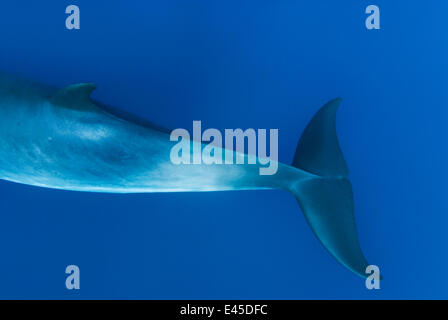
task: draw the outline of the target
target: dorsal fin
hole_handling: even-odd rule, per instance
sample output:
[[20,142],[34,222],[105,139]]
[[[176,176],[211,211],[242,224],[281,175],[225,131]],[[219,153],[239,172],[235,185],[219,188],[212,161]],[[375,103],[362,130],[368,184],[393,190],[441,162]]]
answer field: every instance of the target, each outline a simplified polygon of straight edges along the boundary
[[96,89],[96,85],[92,83],[80,83],[67,86],[57,91],[55,95],[51,98],[51,102],[56,105],[76,109],[88,109],[96,107],[90,100],[90,94]]

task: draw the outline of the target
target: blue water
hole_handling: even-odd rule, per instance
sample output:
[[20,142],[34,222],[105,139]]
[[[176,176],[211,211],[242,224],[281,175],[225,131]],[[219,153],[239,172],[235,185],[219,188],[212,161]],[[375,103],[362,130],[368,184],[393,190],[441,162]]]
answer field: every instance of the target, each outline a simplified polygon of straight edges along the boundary
[[[113,195],[49,190],[0,181],[0,298],[90,298],[208,299],[223,298],[280,299],[325,298],[382,299],[397,298],[448,298],[447,219],[446,187],[447,137],[447,65],[446,1],[259,1],[208,1],[74,1],[81,8],[81,30],[65,30],[65,8],[71,1],[21,1],[3,0],[0,5],[0,69],[56,86],[89,81],[99,85],[93,97],[167,127],[191,129],[193,120],[202,120],[204,128],[279,128],[279,160],[290,164],[302,130],[316,110],[329,99],[339,96],[344,98],[338,116],[338,131],[342,148],[349,166],[355,201],[355,213],[361,245],[369,262],[378,265],[384,277],[380,290],[367,290],[362,280],[339,265],[319,244],[306,222],[293,196],[282,191],[260,191],[172,194]],[[377,4],[381,11],[381,30],[367,30],[364,25],[366,5]],[[81,271],[81,291],[65,289],[65,266],[77,264]]]

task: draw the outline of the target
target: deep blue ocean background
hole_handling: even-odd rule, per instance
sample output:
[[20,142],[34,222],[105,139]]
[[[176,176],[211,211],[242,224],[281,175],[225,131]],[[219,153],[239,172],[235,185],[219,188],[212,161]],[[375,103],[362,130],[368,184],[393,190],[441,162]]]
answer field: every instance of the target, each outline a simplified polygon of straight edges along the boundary
[[[328,299],[448,298],[446,171],[447,155],[447,1],[352,1],[236,1],[185,0],[181,1],[22,1],[2,0],[0,4],[0,69],[55,86],[91,81],[99,85],[92,97],[169,128],[192,128],[192,120],[201,120],[205,128],[279,128],[279,160],[291,163],[300,134],[311,117],[326,101],[339,96],[344,99],[338,114],[338,135],[348,164],[355,197],[355,213],[361,245],[369,262],[379,266],[384,277],[380,290],[367,290],[363,280],[339,265],[316,240],[293,196],[283,191],[265,191],[124,195],[81,193],[38,188],[0,181],[0,298],[116,299]],[[77,264],[81,270],[81,291],[70,291],[65,288],[65,266]],[[65,28],[65,7],[71,4],[79,5],[81,12],[81,30],[70,31]],[[381,12],[381,30],[366,30],[364,9],[370,4],[379,5]]]

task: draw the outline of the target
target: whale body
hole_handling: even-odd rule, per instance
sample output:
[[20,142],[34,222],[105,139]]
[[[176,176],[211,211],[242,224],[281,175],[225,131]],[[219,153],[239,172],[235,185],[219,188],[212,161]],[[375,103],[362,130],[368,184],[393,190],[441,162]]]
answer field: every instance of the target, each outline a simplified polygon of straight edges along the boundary
[[[268,189],[282,189],[290,192],[294,195],[314,233],[330,254],[345,267],[361,277],[366,277],[365,271],[368,264],[359,246],[353,210],[353,196],[346,163],[338,143],[336,132],[336,111],[342,99],[334,99],[323,106],[315,115],[305,129],[299,141],[292,165],[278,163],[278,171],[273,175],[259,175],[259,164],[211,164],[177,165],[170,162],[170,151],[176,142],[171,141],[168,131],[144,121],[134,121],[112,108],[91,100],[90,95],[96,86],[89,83],[76,84],[60,89],[43,85],[4,73],[0,73],[0,179],[18,183],[42,187],[78,191],[120,193],[210,191]],[[247,155],[235,152],[235,157],[247,157]]]

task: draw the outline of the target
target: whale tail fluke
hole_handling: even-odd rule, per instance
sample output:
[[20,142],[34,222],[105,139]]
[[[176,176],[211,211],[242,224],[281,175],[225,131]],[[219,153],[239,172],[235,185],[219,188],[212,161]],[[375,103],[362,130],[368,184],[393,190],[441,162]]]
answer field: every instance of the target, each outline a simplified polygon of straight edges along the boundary
[[317,112],[304,131],[298,144],[293,163],[294,167],[313,173],[316,177],[299,181],[291,186],[290,190],[294,195],[302,209],[307,220],[316,236],[330,254],[336,258],[341,264],[362,277],[366,276],[365,271],[368,264],[361,250],[358,239],[353,211],[353,197],[351,184],[347,178],[348,169],[338,142],[336,132],[336,111],[342,99],[334,99],[326,104]]

